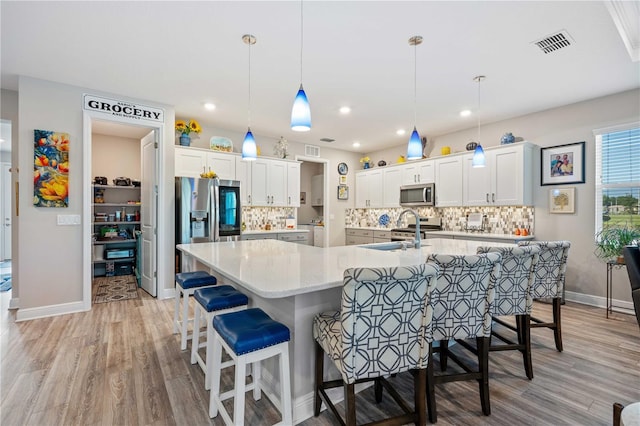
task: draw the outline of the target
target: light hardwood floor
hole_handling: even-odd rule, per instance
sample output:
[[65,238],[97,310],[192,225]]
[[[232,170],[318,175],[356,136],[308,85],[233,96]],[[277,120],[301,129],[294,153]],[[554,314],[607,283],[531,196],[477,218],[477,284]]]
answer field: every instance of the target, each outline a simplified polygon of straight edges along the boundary
[[[15,323],[13,313],[7,310],[9,293],[2,293],[0,332],[1,356],[0,425],[175,425],[222,425],[221,418],[208,419],[208,395],[203,386],[204,376],[199,367],[190,365],[188,351],[180,351],[178,335],[172,335],[173,300],[155,300],[141,291],[141,298],[95,305],[89,312]],[[640,400],[640,329],[632,316],[619,314],[607,320],[603,309],[569,303],[562,307],[563,320],[564,352],[559,354],[554,348],[552,332],[540,329],[532,330],[534,378],[531,382],[525,378],[520,354],[508,352],[490,353],[490,386],[492,414],[488,417],[481,415],[477,383],[453,383],[437,386],[438,425],[611,425],[612,402],[627,404]],[[397,412],[397,408],[385,397],[380,405],[375,405],[371,388],[357,395],[358,422],[375,419],[378,414]],[[248,396],[245,425],[271,424],[279,420],[279,415],[266,397],[257,402]],[[407,400],[411,401],[411,378],[407,373],[392,379]],[[303,426],[337,424],[331,414],[325,411],[319,417],[306,420]],[[550,305],[536,304],[534,313],[543,318],[550,318]],[[222,377],[227,385],[231,384],[231,373]]]

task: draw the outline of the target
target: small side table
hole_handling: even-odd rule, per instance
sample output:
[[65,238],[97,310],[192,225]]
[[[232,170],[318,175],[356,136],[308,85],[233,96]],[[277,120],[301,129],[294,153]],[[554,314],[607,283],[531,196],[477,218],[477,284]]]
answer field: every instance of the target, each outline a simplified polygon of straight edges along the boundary
[[626,406],[624,408],[621,415],[621,426],[631,426],[640,424],[640,402],[636,402]]
[[612,277],[614,269],[619,269],[626,266],[623,259],[620,263],[618,260],[608,260],[607,265],[606,300],[606,318],[609,318],[609,316],[613,311],[613,297],[612,293],[613,277]]

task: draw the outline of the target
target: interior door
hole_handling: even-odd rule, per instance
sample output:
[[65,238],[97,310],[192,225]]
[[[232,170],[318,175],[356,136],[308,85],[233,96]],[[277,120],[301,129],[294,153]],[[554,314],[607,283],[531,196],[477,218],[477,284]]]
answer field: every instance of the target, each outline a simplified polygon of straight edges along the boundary
[[157,196],[158,191],[156,182],[157,168],[157,148],[155,131],[152,131],[141,140],[141,159],[142,163],[141,180],[141,210],[142,252],[136,255],[141,256],[141,287],[152,296],[157,296],[157,272],[156,263],[157,259],[156,240]]
[[11,176],[10,169],[11,165],[8,163],[2,163],[0,180],[2,188],[2,209],[1,207],[2,223],[0,224],[1,230],[1,234],[2,241],[0,241],[0,261],[8,259],[11,259],[11,218],[12,208],[11,197],[12,193],[11,188]]

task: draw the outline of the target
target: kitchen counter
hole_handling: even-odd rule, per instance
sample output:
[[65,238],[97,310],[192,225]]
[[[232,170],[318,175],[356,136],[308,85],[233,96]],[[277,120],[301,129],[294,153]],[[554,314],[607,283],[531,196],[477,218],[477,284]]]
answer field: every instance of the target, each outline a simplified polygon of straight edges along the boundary
[[[312,333],[313,318],[317,313],[340,308],[344,269],[355,267],[378,267],[420,264],[424,262],[429,253],[474,254],[478,246],[485,245],[480,241],[474,241],[436,238],[425,241],[422,248],[392,251],[375,250],[361,246],[341,246],[325,248],[288,243],[276,240],[264,240],[187,244],[176,246],[182,253],[184,265],[192,264],[188,260],[192,258],[205,265],[221,284],[230,284],[249,296],[249,306],[259,307],[272,317],[286,325],[291,330],[290,355],[294,424],[313,416],[314,365],[312,356],[314,345]],[[263,362],[263,377],[266,395],[272,400],[279,400],[278,374],[272,374],[278,366],[274,359]],[[338,372],[334,369],[328,373],[331,378],[339,378]],[[513,246],[505,243],[495,243],[491,245]]]

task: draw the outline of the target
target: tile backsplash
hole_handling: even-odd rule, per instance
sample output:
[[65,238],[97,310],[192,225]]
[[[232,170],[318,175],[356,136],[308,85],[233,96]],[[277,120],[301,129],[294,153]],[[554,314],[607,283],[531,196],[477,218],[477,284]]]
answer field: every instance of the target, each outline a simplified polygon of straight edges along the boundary
[[242,219],[246,226],[246,230],[262,230],[268,222],[271,224],[273,230],[285,229],[285,219],[291,215],[293,217],[295,214],[295,208],[280,207],[243,207],[242,212]]
[[[528,206],[496,206],[494,207],[452,207],[444,208],[422,207],[415,209],[420,216],[429,217],[442,217],[442,230],[455,231],[464,231],[466,227],[466,215],[470,213],[481,213],[484,217],[484,227],[486,232],[498,234],[511,234],[517,228],[528,228],[532,235],[534,231],[534,216],[535,208]],[[381,227],[378,222],[381,215],[386,214],[390,217],[390,221],[386,228],[395,228],[397,219],[404,208],[381,208],[377,209],[346,209],[345,220],[345,226],[350,227],[356,226]],[[402,226],[406,226],[405,222]]]

